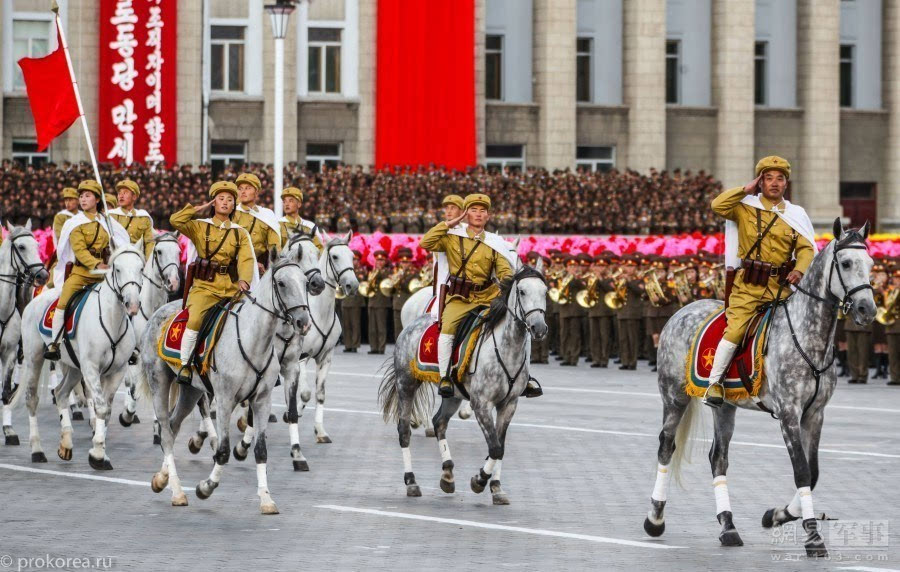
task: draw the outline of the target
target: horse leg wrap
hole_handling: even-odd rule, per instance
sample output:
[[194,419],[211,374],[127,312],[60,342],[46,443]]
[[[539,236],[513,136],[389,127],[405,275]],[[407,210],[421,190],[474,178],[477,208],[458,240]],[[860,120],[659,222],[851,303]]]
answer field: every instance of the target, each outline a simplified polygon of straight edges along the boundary
[[717,514],[725,512],[731,513],[730,499],[729,497],[727,485],[727,478],[723,475],[713,478],[713,484],[715,496]]
[[655,486],[651,495],[651,500],[656,501],[660,501],[664,503],[667,499],[667,493],[669,484],[670,474],[668,470],[668,465],[658,464]]

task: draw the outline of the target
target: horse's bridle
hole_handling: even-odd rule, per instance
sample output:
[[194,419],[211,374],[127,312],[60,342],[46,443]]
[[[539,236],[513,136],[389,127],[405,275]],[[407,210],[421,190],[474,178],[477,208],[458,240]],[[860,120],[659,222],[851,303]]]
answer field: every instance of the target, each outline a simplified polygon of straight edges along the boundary
[[[143,284],[133,280],[120,284],[111,264],[110,266],[110,272],[106,273],[104,280],[111,288],[119,302],[124,304],[124,289],[130,285],[134,285],[140,293]],[[136,255],[143,260],[143,255],[135,250],[124,250],[115,256],[119,257],[128,254]],[[110,275],[114,276],[111,283],[109,279]],[[143,270],[141,274],[143,275]]]
[[[297,233],[290,238],[288,245],[288,249],[289,249],[301,242],[307,241],[314,244],[313,238],[313,234]],[[313,276],[318,274],[321,275],[321,270],[317,267],[304,271],[304,273],[308,281],[311,281]]]
[[171,262],[163,266],[159,260],[159,251],[155,250],[157,245],[165,243],[173,243],[178,245],[178,241],[173,238],[166,238],[161,240],[157,240],[152,252],[153,264],[157,271],[160,282],[159,284],[151,277],[144,273],[143,276],[153,285],[158,288],[163,289],[161,282],[165,279],[164,272],[170,267],[175,267],[176,271],[179,269],[179,262]]
[[[514,320],[522,326],[527,329],[528,327],[526,320],[532,313],[541,313],[546,315],[546,308],[533,308],[527,311],[524,308],[521,301],[521,297],[517,295],[515,307],[512,311],[511,314]],[[514,280],[513,287],[520,281],[529,278],[538,278],[535,276],[528,276]],[[521,315],[516,312],[521,311]]]
[[[831,297],[836,301],[832,303],[834,310],[841,309],[844,314],[848,313],[852,305],[854,294],[863,290],[874,290],[870,282],[865,282],[849,289],[842,274],[838,256],[838,252],[849,249],[858,249],[867,250],[864,238],[854,231],[849,231],[853,240],[841,246],[835,241],[831,265],[828,276],[825,298],[804,289],[798,285],[794,285],[801,293],[822,303],[829,303]],[[838,300],[831,290],[832,278],[836,273],[844,294],[843,299]]]
[[13,284],[18,288],[21,286],[28,286],[33,283],[39,273],[45,269],[44,264],[40,262],[32,263],[27,262],[17,248],[15,248],[15,242],[24,238],[35,238],[30,234],[21,234],[9,240],[11,253],[10,256],[10,264],[15,273],[11,274],[0,274],[0,282],[4,282],[9,284]]
[[255,298],[248,292],[243,293],[252,303],[271,315],[282,321],[284,324],[291,324],[292,320],[289,313],[299,308],[309,309],[308,303],[300,303],[288,308],[282,296],[276,280],[276,276],[278,271],[288,267],[295,267],[302,272],[302,269],[298,263],[292,262],[286,262],[273,267],[272,278],[273,283],[272,290],[272,297],[273,307],[277,308],[274,311],[266,307]]
[[335,283],[331,284],[326,278],[324,281],[326,285],[336,290],[341,278],[345,273],[354,271],[352,265],[340,271],[338,271],[333,262],[330,255],[331,249],[338,246],[348,246],[344,244],[327,245],[325,252],[331,274],[335,276]]

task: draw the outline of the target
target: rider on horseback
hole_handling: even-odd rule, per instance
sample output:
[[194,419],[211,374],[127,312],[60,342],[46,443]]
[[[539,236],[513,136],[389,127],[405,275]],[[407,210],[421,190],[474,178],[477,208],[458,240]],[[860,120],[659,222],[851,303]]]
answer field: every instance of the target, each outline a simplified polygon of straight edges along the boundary
[[[286,187],[281,194],[284,215],[280,220],[281,247],[284,248],[293,233],[300,231],[307,233],[315,232],[317,228],[314,222],[302,218],[300,215],[303,199],[303,194],[301,190],[295,187]],[[323,250],[323,245],[317,232],[311,239],[320,252]]]
[[[54,272],[55,280],[65,277],[61,293],[52,320],[52,340],[44,354],[44,358],[53,361],[60,360],[59,339],[65,319],[65,310],[73,295],[85,288],[100,282],[104,279],[104,275],[92,271],[107,269],[110,242],[107,223],[111,224],[115,239],[120,244],[128,244],[128,233],[116,220],[109,220],[98,213],[102,190],[100,183],[94,180],[84,180],[78,186],[78,200],[82,211],[67,220],[61,230],[57,248],[57,266]],[[66,277],[66,270],[71,264],[71,273]]]
[[760,159],[755,168],[756,178],[746,185],[725,191],[713,200],[712,208],[715,213],[727,219],[726,228],[726,265],[742,270],[736,276],[726,312],[727,326],[716,350],[704,403],[713,407],[720,407],[724,402],[724,378],[750,321],[763,304],[786,298],[793,292],[789,286],[799,282],[815,256],[813,227],[805,210],[783,198],[789,184],[791,166],[786,160],[776,155]]
[[[419,245],[427,251],[444,253],[448,264],[449,273],[446,283],[446,300],[441,315],[441,330],[438,342],[438,364],[441,377],[438,393],[443,397],[454,397],[454,388],[450,367],[454,336],[459,325],[474,308],[487,305],[499,294],[499,288],[492,278],[492,274],[500,280],[512,279],[513,271],[507,256],[509,247],[498,235],[483,230],[490,217],[491,200],[487,195],[477,193],[468,195],[465,199],[462,214],[446,222],[440,222],[422,237]],[[540,386],[530,379],[524,393],[528,398],[541,395]],[[465,218],[469,224],[464,228],[454,229]]]
[[261,274],[270,263],[268,259],[270,250],[280,251],[282,242],[280,224],[273,211],[265,207],[256,205],[261,189],[260,179],[252,173],[243,173],[234,181],[238,191],[238,203],[232,218],[233,222],[247,230],[250,236],[251,242],[258,264],[258,269]]
[[[197,337],[207,311],[221,301],[234,297],[239,290],[248,291],[257,278],[256,262],[248,233],[232,220],[238,193],[236,185],[229,181],[219,181],[210,186],[209,195],[213,199],[198,208],[188,205],[170,216],[170,225],[191,240],[199,256],[191,265],[194,271],[187,273],[193,276],[193,284],[185,284],[189,289],[186,306],[189,314],[180,349],[182,366],[178,374],[178,382],[190,385],[192,377],[190,362],[196,343]],[[211,218],[196,219],[198,212],[204,212],[211,207],[214,213]]]

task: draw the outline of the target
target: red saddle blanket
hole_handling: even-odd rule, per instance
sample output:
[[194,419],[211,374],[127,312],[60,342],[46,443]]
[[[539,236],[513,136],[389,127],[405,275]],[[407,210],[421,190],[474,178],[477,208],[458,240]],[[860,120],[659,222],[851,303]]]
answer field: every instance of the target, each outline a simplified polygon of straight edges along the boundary
[[[74,311],[70,312],[65,321],[65,332],[66,336],[70,336],[74,333],[77,322],[88,298],[85,294],[78,296],[74,296],[69,304],[75,304]],[[47,339],[52,338],[52,324],[54,315],[57,310],[58,300],[57,296],[44,312],[39,324],[39,330],[43,337]]]
[[[164,361],[178,368],[181,363],[181,345],[189,314],[187,309],[183,309],[171,319],[164,323],[158,345],[158,354]],[[216,322],[206,335],[198,338],[196,346],[195,353],[203,365],[202,371],[205,372],[208,365],[207,349],[215,345],[214,338],[218,336],[220,329],[221,321],[227,316],[227,312],[217,307],[213,307],[208,312],[219,312],[218,316],[214,318]]]
[[[772,315],[772,309],[754,317],[746,330],[741,352],[733,360],[725,379],[726,398],[730,400],[744,399],[758,394],[764,380],[763,361],[763,349],[765,342],[766,326]],[[702,397],[710,382],[710,375],[717,345],[722,338],[727,324],[724,309],[718,309],[705,318],[693,336],[687,362],[687,378],[686,391],[689,395]],[[752,394],[749,394],[740,379],[739,363],[751,383]]]
[[[438,363],[437,346],[440,333],[440,326],[439,322],[433,322],[423,333],[419,340],[416,357],[411,364],[411,370],[416,380],[436,383],[440,382],[440,373]],[[468,329],[461,329],[457,331],[454,349],[451,359],[452,366],[459,372],[466,372],[481,329],[480,320],[488,310],[484,310],[478,317],[470,323]]]

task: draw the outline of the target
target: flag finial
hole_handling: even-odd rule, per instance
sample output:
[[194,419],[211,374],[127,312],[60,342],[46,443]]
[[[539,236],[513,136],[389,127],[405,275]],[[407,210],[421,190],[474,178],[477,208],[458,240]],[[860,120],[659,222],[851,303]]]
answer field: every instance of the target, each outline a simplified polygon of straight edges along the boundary
[[56,0],[52,0],[51,3],[51,11],[58,15],[59,11],[59,6]]

